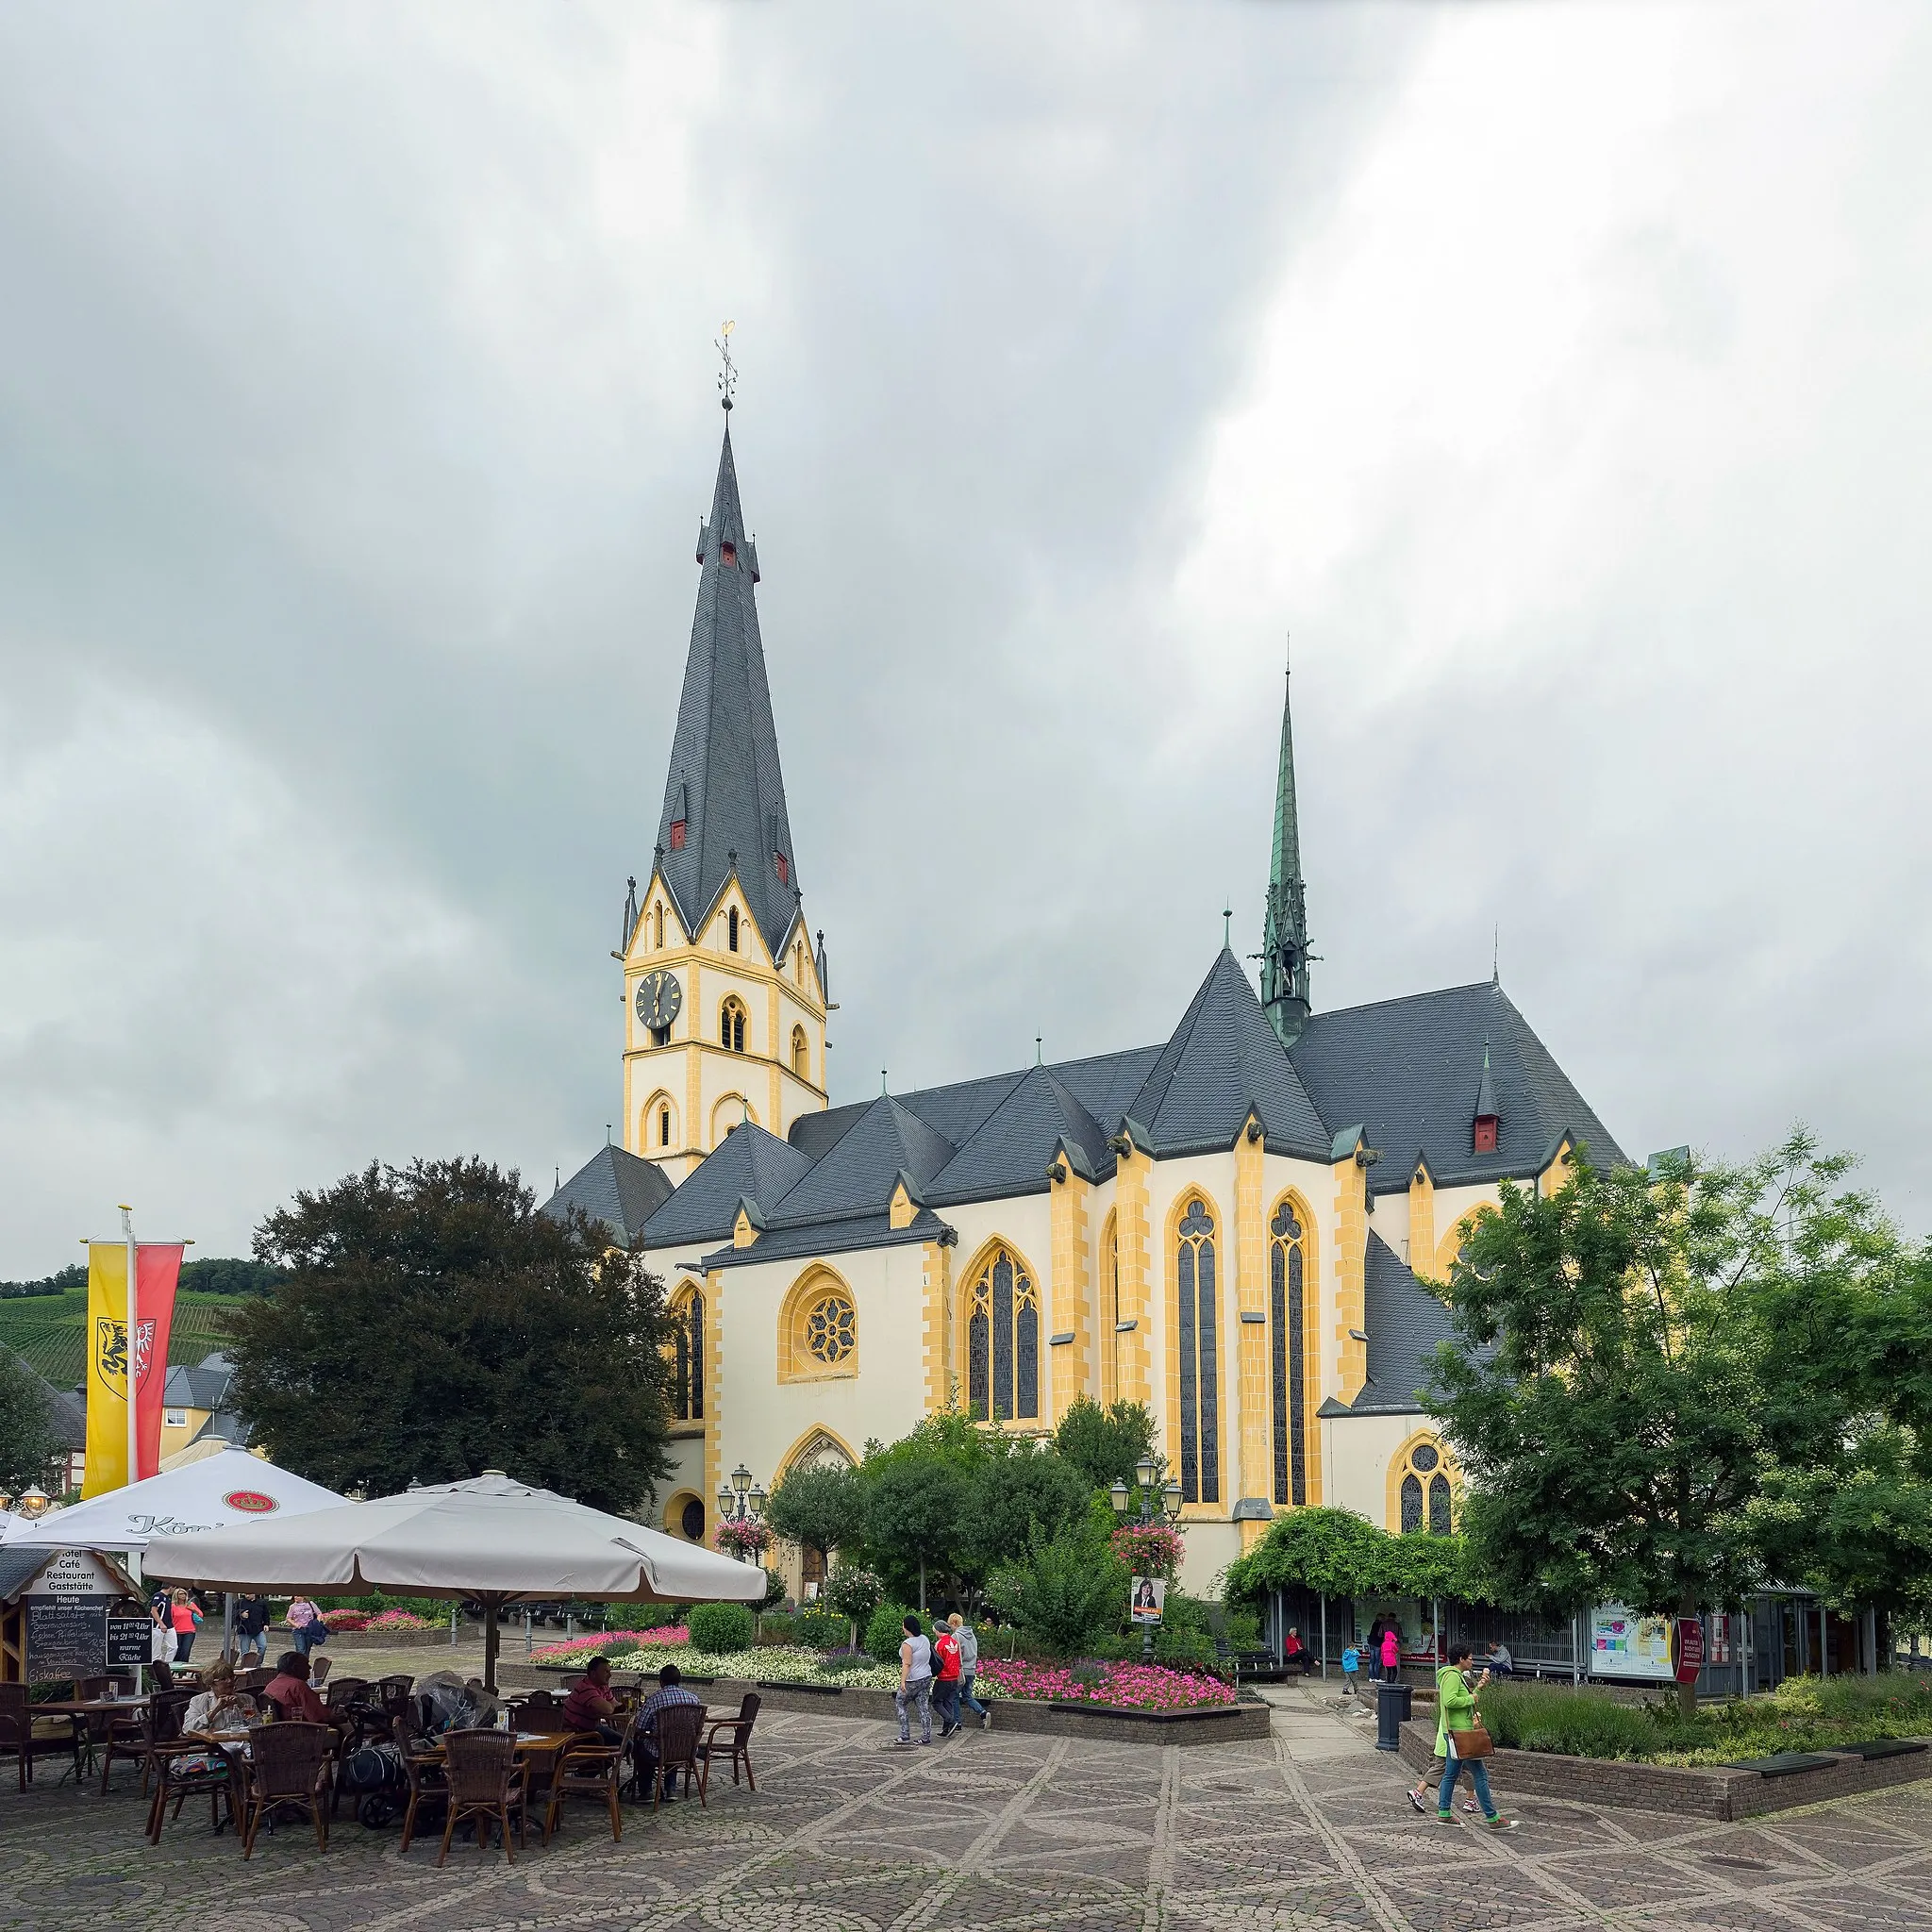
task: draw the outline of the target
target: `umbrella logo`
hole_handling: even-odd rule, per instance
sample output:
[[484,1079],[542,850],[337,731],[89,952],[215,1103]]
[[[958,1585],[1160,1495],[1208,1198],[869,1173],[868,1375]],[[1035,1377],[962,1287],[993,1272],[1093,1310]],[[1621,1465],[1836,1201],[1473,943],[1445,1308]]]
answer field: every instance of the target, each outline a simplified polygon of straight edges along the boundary
[[251,1490],[238,1490],[225,1494],[222,1500],[227,1507],[245,1514],[266,1514],[279,1507],[275,1499],[261,1491]]

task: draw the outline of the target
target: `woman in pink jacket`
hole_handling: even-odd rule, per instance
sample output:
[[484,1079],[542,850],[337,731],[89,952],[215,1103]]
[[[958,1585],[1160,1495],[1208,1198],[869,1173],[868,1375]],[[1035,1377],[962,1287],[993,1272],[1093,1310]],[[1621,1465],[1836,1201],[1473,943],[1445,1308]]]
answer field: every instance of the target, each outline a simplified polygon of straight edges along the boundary
[[1384,1630],[1381,1641],[1380,1658],[1385,1681],[1393,1683],[1399,1680],[1399,1640],[1393,1624]]

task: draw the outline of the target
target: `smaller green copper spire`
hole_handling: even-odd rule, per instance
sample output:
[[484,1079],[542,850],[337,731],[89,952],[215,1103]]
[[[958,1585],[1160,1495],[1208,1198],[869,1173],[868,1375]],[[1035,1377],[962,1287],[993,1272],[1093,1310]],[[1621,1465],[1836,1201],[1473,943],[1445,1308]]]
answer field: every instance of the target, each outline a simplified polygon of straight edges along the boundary
[[1260,999],[1274,1029],[1285,1045],[1291,1045],[1305,1026],[1310,1010],[1305,888],[1301,868],[1291,734],[1291,706],[1285,690],[1270,876],[1265,911]]

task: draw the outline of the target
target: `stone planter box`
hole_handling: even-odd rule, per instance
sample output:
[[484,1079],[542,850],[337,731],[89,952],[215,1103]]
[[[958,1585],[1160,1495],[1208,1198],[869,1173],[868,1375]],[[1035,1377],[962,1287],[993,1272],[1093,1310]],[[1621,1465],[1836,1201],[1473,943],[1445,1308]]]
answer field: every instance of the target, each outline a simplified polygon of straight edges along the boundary
[[[331,1632],[327,1641],[317,1649],[318,1656],[362,1650],[413,1649],[441,1647],[445,1650],[452,1648],[448,1627],[428,1630],[343,1631]],[[271,1640],[280,1639],[285,1647],[292,1647],[292,1634],[272,1629],[267,1633]]]
[[[1727,1767],[1679,1767],[1499,1749],[1487,1761],[1491,1780],[1500,1793],[1564,1800],[1593,1807],[1636,1809],[1727,1822],[1932,1777],[1932,1750],[1867,1759],[1848,1752],[1824,1752],[1828,1765],[1775,1775]],[[1425,1767],[1433,1755],[1435,1725],[1409,1721],[1402,1726],[1400,1756],[1418,1771]]]

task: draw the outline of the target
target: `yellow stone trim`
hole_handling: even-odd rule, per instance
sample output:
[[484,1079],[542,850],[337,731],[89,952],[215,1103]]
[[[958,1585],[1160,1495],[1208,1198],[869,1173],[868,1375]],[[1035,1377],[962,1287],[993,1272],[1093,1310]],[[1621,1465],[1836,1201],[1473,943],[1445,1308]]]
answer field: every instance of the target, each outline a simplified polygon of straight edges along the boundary
[[903,1181],[896,1181],[889,1201],[889,1226],[895,1231],[908,1227],[917,1216],[918,1208]]
[[753,1245],[758,1238],[758,1230],[747,1210],[741,1205],[735,1219],[733,1229],[733,1246],[741,1249]]
[[1566,1134],[1559,1143],[1550,1162],[1537,1178],[1538,1191],[1545,1198],[1554,1197],[1568,1180],[1574,1167],[1574,1149],[1570,1138]]
[[696,1018],[701,1011],[700,965],[694,954],[686,965],[690,984],[685,992],[689,1009],[680,1016],[686,1020],[687,1041],[684,1049],[687,1065],[687,1129],[689,1144],[698,1155],[709,1151],[699,1141],[703,1118],[702,1084],[703,1054],[701,1046],[691,1037],[697,1032]]
[[1433,1280],[1447,1283],[1468,1235],[1478,1219],[1498,1212],[1494,1204],[1485,1201],[1474,1204],[1460,1216],[1454,1226],[1442,1238],[1436,1250]]
[[800,1434],[783,1455],[774,1474],[774,1483],[782,1478],[805,1452],[823,1439],[838,1450],[855,1469],[861,1460],[839,1432],[823,1424],[815,1423]]
[[1244,1129],[1234,1144],[1235,1189],[1234,1252],[1237,1314],[1261,1313],[1263,1323],[1237,1322],[1235,1362],[1240,1421],[1240,1482],[1236,1498],[1273,1498],[1272,1467],[1270,1330],[1266,1323],[1270,1293],[1270,1256],[1264,1218],[1264,1142]]
[[1359,1393],[1366,1381],[1366,1343],[1357,1338],[1357,1331],[1366,1331],[1365,1296],[1367,1218],[1366,1169],[1357,1163],[1353,1151],[1333,1167],[1337,1191],[1334,1204],[1337,1241],[1335,1263],[1334,1333],[1337,1348],[1339,1399],[1348,1404]]
[[688,1487],[676,1491],[665,1503],[660,1513],[660,1525],[664,1532],[679,1541],[686,1541],[679,1522],[685,1504],[693,1501],[699,1502],[704,1510],[708,1536],[713,1525],[710,1503]]
[[1420,1162],[1409,1184],[1409,1224],[1408,1255],[1411,1271],[1420,1275],[1428,1275],[1434,1265],[1437,1245],[1435,1236],[1435,1186],[1425,1168]]
[[[1033,1285],[1039,1325],[1040,1350],[1043,1357],[1049,1351],[1047,1321],[1049,1304],[1046,1280],[1015,1241],[996,1232],[981,1242],[967,1266],[958,1271],[953,1326],[956,1362],[960,1365],[958,1379],[962,1398],[970,1408],[972,1394],[967,1383],[970,1360],[969,1328],[973,1292],[982,1273],[991,1267],[996,1255],[1004,1250]],[[1042,1416],[1007,1419],[995,1425],[1003,1432],[1024,1435],[1040,1433],[1045,1410],[1052,1401],[1050,1367],[1044,1360],[1041,1361],[1040,1395]]]
[[[1386,1474],[1386,1526],[1392,1532],[1401,1533],[1400,1490],[1403,1480],[1412,1470],[1411,1457],[1418,1446],[1427,1444],[1438,1451],[1441,1472],[1449,1477],[1452,1494],[1452,1529],[1458,1515],[1462,1479],[1459,1463],[1450,1447],[1432,1428],[1422,1428],[1414,1432],[1392,1456]],[[1424,1527],[1427,1525],[1427,1478],[1438,1472],[1415,1472],[1424,1488]]]
[[923,1350],[924,1375],[924,1406],[927,1415],[951,1407],[956,1394],[951,1344],[951,1247],[933,1240],[923,1245]]
[[[788,1291],[779,1308],[777,1339],[777,1381],[784,1383],[854,1378],[859,1372],[859,1341],[857,1297],[844,1278],[825,1262],[811,1262]],[[841,1295],[854,1311],[854,1344],[850,1353],[832,1365],[820,1362],[808,1350],[806,1334],[806,1319],[822,1299],[832,1293]]]
[[1191,1185],[1178,1192],[1166,1217],[1161,1257],[1163,1283],[1167,1458],[1172,1472],[1178,1478],[1181,1466],[1180,1324],[1178,1307],[1178,1225],[1192,1200],[1202,1200],[1214,1227],[1210,1238],[1215,1249],[1215,1308],[1216,1465],[1221,1493],[1218,1501],[1184,1505],[1184,1515],[1224,1521],[1235,1499],[1229,1490],[1237,1472],[1230,1466],[1227,1446],[1229,1395],[1222,1377],[1226,1355],[1224,1342],[1228,1302],[1225,1286],[1231,1232],[1213,1194],[1205,1187]]
[[[1050,1292],[1042,1298],[1041,1341],[1051,1367],[1048,1423],[1063,1416],[1075,1399],[1090,1390],[1092,1330],[1091,1250],[1088,1234],[1090,1184],[1062,1160],[1066,1179],[1049,1184],[1052,1271]],[[1050,1335],[1072,1329],[1073,1342],[1054,1346]]]
[[1153,1310],[1150,1278],[1150,1196],[1151,1156],[1137,1150],[1119,1156],[1116,1185],[1117,1281],[1117,1321],[1135,1321],[1134,1330],[1115,1337],[1116,1399],[1133,1402],[1153,1401],[1151,1319]]

